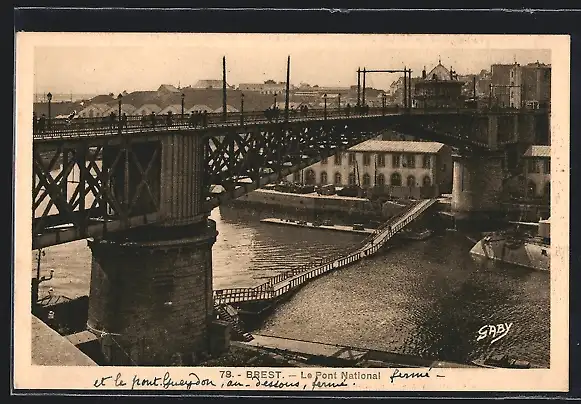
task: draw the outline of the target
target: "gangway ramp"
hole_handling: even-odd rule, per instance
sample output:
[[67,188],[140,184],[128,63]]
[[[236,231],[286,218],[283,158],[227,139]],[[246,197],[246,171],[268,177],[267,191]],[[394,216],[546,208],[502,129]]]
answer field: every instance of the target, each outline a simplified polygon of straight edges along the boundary
[[323,274],[346,266],[375,254],[400,231],[419,217],[437,202],[437,198],[420,200],[412,204],[403,212],[391,218],[377,229],[358,246],[348,254],[324,260],[319,260],[314,263],[297,270],[288,271],[271,278],[266,282],[254,288],[241,288],[218,290],[214,290],[214,301],[216,305],[257,301],[269,301],[277,299],[304,284],[310,280]]

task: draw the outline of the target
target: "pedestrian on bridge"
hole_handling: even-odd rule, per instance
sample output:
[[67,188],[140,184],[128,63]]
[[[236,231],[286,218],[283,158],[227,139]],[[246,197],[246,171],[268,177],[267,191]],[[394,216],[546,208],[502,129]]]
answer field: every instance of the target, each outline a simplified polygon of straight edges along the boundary
[[127,128],[127,117],[126,113],[123,113],[121,123],[122,121],[122,127]]
[[349,118],[351,107],[349,103],[348,102],[345,108],[347,118],[348,116]]
[[112,131],[116,120],[116,114],[113,112],[111,112],[109,116],[109,126]]
[[168,111],[166,119],[166,126],[168,127],[172,126],[172,111]]
[[45,131],[46,122],[46,118],[45,114],[41,114],[43,115],[38,119],[38,129],[39,133],[44,133]]
[[155,128],[156,123],[156,119],[155,112],[152,111],[150,115],[151,123],[152,128]]

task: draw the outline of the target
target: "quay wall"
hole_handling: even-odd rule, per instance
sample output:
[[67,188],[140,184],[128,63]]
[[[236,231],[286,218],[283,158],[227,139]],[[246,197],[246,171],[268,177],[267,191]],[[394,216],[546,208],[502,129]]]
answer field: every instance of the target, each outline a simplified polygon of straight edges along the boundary
[[363,198],[349,197],[344,197],[333,195],[326,196],[314,194],[296,194],[261,189],[250,192],[238,198],[234,202],[236,203],[272,206],[317,212],[334,212],[352,214],[363,214],[376,215],[381,213],[381,207],[367,199]]

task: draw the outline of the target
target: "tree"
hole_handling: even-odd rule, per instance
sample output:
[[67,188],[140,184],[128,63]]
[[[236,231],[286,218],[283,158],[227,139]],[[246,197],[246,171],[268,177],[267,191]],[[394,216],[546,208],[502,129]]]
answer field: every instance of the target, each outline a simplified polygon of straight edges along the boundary
[[275,84],[277,83],[273,80],[269,79],[270,80],[267,80],[263,83],[266,84]]

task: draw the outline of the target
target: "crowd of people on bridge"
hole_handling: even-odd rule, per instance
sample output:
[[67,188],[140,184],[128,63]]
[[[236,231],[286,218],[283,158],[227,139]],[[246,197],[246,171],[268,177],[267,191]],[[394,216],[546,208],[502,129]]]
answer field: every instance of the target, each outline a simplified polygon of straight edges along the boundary
[[[148,127],[155,128],[157,125],[169,127],[174,125],[176,121],[189,127],[206,127],[208,124],[208,113],[205,111],[195,111],[186,116],[178,116],[177,120],[171,110],[166,115],[156,115],[155,111],[147,115],[143,115],[140,119],[141,127]],[[126,113],[122,113],[119,118],[115,112],[111,112],[109,116],[96,118],[80,119],[78,123],[79,128],[88,127],[100,127],[107,128],[112,131],[119,129],[128,128],[128,117]],[[50,126],[54,129],[62,128],[63,123],[69,127],[77,115],[75,110],[64,120],[59,118],[55,119],[49,119],[44,113],[38,118],[35,112],[33,115],[33,127],[34,133],[44,133]],[[309,108],[305,103],[295,108],[293,105],[288,111],[288,116],[294,118],[301,117],[306,119],[309,115]],[[343,111],[339,110],[348,117],[352,112],[357,114],[366,115],[369,111],[369,105],[357,105],[352,107],[348,102]],[[276,104],[263,111],[264,117],[269,121],[278,121],[281,117],[281,110]],[[243,114],[239,114],[241,124],[245,120]],[[325,116],[331,110],[325,109]],[[133,121],[139,122],[138,118]],[[58,123],[58,128],[54,126]]]

